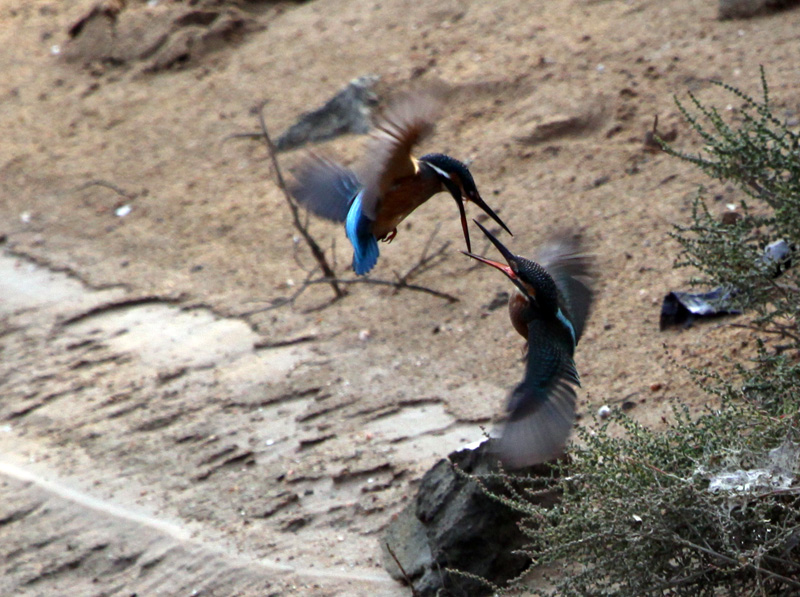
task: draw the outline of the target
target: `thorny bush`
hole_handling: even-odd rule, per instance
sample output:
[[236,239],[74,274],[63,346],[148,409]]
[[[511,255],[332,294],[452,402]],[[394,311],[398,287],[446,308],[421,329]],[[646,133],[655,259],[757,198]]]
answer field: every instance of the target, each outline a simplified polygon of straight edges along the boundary
[[[729,288],[755,334],[757,346],[755,357],[734,363],[737,374],[730,377],[711,370],[691,371],[702,388],[717,398],[718,408],[691,417],[685,406],[673,406],[673,420],[665,431],[653,431],[617,411],[604,421],[582,428],[566,462],[556,465],[552,479],[530,478],[528,488],[511,498],[498,498],[525,514],[524,529],[531,541],[526,551],[537,565],[561,571],[548,590],[552,595],[800,595],[800,441],[797,430],[800,413],[800,331],[800,276],[789,260],[764,258],[766,246],[781,239],[793,250],[800,244],[800,137],[774,115],[762,70],[763,99],[757,100],[732,87],[717,83],[742,103],[735,126],[727,123],[716,109],[707,107],[690,93],[690,109],[676,99],[680,111],[706,145],[697,156],[662,145],[669,154],[694,164],[710,176],[738,187],[747,196],[738,219],[722,221],[713,215],[700,190],[689,225],[677,227],[674,236],[683,248],[677,267],[693,267],[699,272],[698,283]],[[563,494],[558,506],[548,509],[534,506],[528,495],[555,487]],[[542,587],[527,587],[541,595]]]

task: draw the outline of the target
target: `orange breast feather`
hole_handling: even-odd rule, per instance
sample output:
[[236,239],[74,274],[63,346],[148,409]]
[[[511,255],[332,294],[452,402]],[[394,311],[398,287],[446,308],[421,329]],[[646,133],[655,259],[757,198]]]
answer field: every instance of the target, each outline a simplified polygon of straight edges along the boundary
[[376,217],[372,231],[376,238],[382,239],[392,232],[409,214],[435,194],[442,190],[442,184],[434,177],[410,176],[400,179],[391,187],[379,201]]

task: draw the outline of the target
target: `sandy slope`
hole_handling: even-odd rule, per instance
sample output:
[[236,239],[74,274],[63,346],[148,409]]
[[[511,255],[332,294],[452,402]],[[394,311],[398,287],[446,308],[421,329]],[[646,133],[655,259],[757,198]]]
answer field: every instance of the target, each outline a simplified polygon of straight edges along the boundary
[[[665,291],[685,285],[689,272],[672,270],[677,245],[667,236],[675,223],[685,222],[702,174],[666,156],[645,151],[641,140],[657,114],[662,130],[677,130],[677,146],[697,147],[671,98],[692,91],[736,117],[738,101],[707,82],[719,78],[758,94],[758,64],[764,64],[778,114],[796,115],[798,10],[746,21],[717,22],[715,2],[646,1],[482,2],[329,1],[301,3],[156,3],[130,2],[119,15],[91,19],[72,42],[67,33],[92,3],[0,1],[0,135],[0,234],[5,235],[0,301],[0,439],[2,490],[3,581],[10,591],[45,595],[74,586],[74,594],[154,594],[160,578],[212,594],[404,594],[380,568],[377,546],[380,530],[413,494],[416,480],[437,458],[482,434],[521,375],[520,344],[503,310],[488,307],[505,286],[500,275],[467,261],[453,200],[434,199],[408,219],[391,245],[384,245],[375,277],[389,279],[413,266],[439,223],[431,248],[450,242],[440,261],[413,281],[459,297],[454,304],[428,294],[357,284],[335,305],[326,286],[312,287],[290,307],[262,310],[295,290],[312,262],[293,229],[261,143],[226,137],[258,129],[254,108],[267,99],[267,121],[276,133],[360,74],[377,73],[384,93],[419,77],[438,76],[459,89],[434,137],[422,148],[468,159],[483,195],[516,232],[507,244],[524,255],[555,228],[577,227],[598,257],[601,274],[597,304],[576,358],[583,382],[580,411],[589,414],[602,404],[632,401],[636,417],[657,425],[673,398],[697,406],[705,399],[673,363],[700,365],[749,346],[746,334],[720,323],[659,334],[659,304]],[[311,230],[326,248],[335,240],[338,271],[346,277],[350,254],[339,228],[314,222]],[[349,136],[325,145],[348,162],[358,158],[363,139]],[[715,210],[742,199],[731,188],[710,184]],[[542,135],[542,124],[570,121],[561,134]],[[163,520],[182,531],[176,536],[146,523]],[[280,157],[287,168],[297,163],[301,151]],[[108,551],[122,564],[95,557]],[[64,549],[87,556],[64,559]]]

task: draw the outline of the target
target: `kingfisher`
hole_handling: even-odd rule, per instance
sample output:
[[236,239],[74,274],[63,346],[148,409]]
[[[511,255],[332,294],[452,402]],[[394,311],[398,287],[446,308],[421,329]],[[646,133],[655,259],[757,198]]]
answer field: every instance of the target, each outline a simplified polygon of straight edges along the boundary
[[482,198],[467,166],[453,157],[439,153],[432,153],[416,158],[411,153],[414,146],[432,133],[445,96],[444,90],[436,85],[398,96],[377,120],[367,143],[365,163],[358,173],[326,157],[311,154],[301,166],[291,193],[300,204],[320,217],[345,224],[346,234],[354,249],[353,269],[357,275],[367,274],[376,264],[379,255],[378,240],[389,242],[396,236],[398,225],[413,211],[437,193],[448,192],[457,202],[468,252],[471,248],[464,204],[465,200],[473,202],[510,234],[510,230]]
[[573,358],[576,346],[581,337],[592,304],[593,259],[583,251],[578,241],[566,234],[545,243],[538,252],[538,263],[512,253],[480,223],[476,223],[505,259],[505,264],[469,252],[465,254],[504,273],[516,287],[509,299],[509,314],[513,327],[527,342],[526,370],[523,380],[510,394],[506,407],[506,419],[496,446],[496,452],[505,466],[514,469],[550,461],[562,453],[575,419],[576,387],[581,384]]

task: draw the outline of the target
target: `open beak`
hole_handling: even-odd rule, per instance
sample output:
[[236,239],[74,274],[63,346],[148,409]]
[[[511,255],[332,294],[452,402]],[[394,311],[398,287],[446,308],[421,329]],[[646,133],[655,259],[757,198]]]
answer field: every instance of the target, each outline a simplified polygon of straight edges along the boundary
[[497,262],[467,251],[462,251],[462,253],[479,261],[483,263],[491,266],[501,271],[512,280],[516,280],[516,275],[513,271],[508,265]]
[[510,265],[517,259],[515,255],[508,250],[502,243],[483,226],[475,220],[473,220],[500,252],[509,264],[505,264],[480,256],[469,251],[461,251],[466,255],[475,259],[483,263],[491,266],[501,271],[516,284],[519,282],[519,278]]
[[510,252],[498,239],[476,220],[473,220],[477,226],[481,229],[507,261],[507,265],[469,252],[461,251],[466,255],[494,268],[498,269],[506,275],[529,301],[535,302],[536,298],[536,293],[534,288],[528,283],[521,279],[512,266],[514,264],[519,264],[524,259],[517,256]]
[[484,202],[482,198],[478,195],[464,199],[460,194],[451,193],[455,200],[458,206],[464,235],[467,247],[467,252],[471,252],[471,245],[465,209],[464,202],[467,200],[473,202],[479,207],[496,222],[507,232],[513,236],[510,230],[494,211]]

